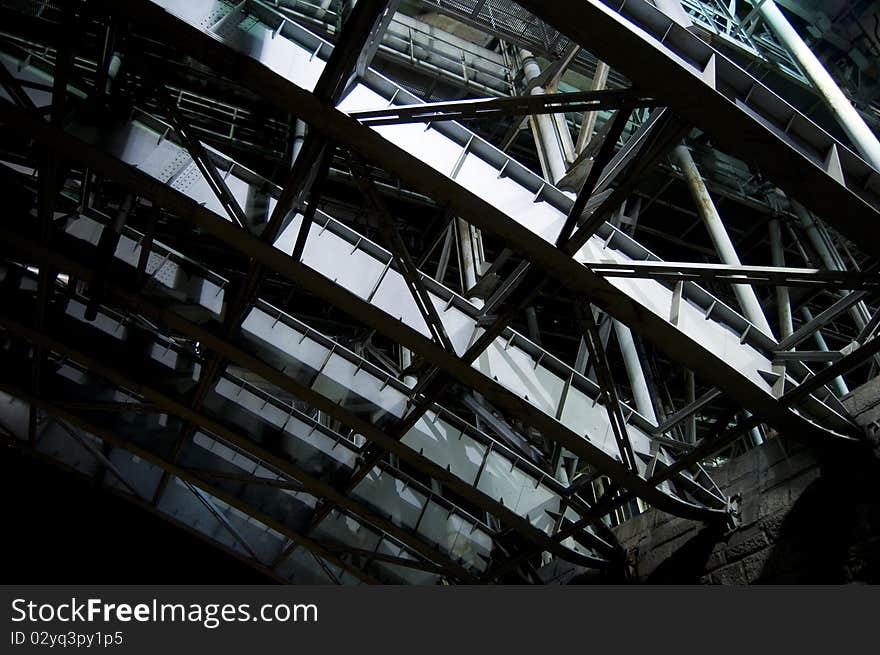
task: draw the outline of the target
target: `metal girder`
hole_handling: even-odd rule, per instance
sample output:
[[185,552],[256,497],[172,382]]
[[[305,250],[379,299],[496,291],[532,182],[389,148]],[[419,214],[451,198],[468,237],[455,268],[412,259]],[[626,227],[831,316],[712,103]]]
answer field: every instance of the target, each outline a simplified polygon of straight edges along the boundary
[[304,487],[292,478],[288,478],[281,480],[259,476],[254,474],[238,473],[231,473],[223,471],[216,471],[186,466],[185,470],[195,476],[204,479],[232,480],[246,484],[252,484],[294,491],[305,491]]
[[[333,107],[338,103],[356,74],[362,74],[360,67],[369,55],[368,51],[381,42],[381,32],[387,25],[399,0],[366,0],[357,3],[342,28],[337,41],[340,47],[334,48],[314,87],[314,95],[321,102]],[[332,139],[325,135],[319,135],[310,131],[307,135],[271,217],[261,236],[268,241],[274,241],[296,198],[304,191],[309,192],[308,211],[294,249],[294,256],[302,254],[321,189],[314,189],[314,185],[322,186],[328,172],[334,148]]]
[[[577,228],[561,249],[568,253],[577,252],[612,215],[631,194],[636,185],[644,174],[654,168],[661,159],[684,138],[690,129],[690,125],[674,114],[670,108],[664,107],[654,111],[648,119],[628,140],[607,165],[608,172],[597,182],[597,188],[604,190],[610,182],[609,178],[622,177],[611,193],[587,217],[582,214],[576,217]],[[569,219],[574,212],[569,211]]]
[[335,552],[341,555],[350,555],[363,558],[365,562],[364,569],[373,561],[383,562],[430,573],[442,576],[444,572],[441,568],[433,565],[427,562],[399,557],[379,552],[375,550],[368,550],[342,545],[332,544],[328,544],[327,547],[331,552]]
[[128,402],[84,402],[70,401],[55,403],[61,408],[67,410],[76,410],[78,409],[97,412],[120,413],[162,413],[165,411],[156,406],[151,404]]
[[[161,81],[151,80],[161,107],[169,118],[176,132],[205,179],[229,216],[239,227],[245,230],[250,230],[249,220],[228,187],[224,178],[219,172],[199,139],[194,136],[189,125],[179,112],[176,105],[169,96],[165,85]],[[146,69],[145,65],[142,70]]]
[[541,87],[547,90],[557,89],[565,73],[576,59],[581,51],[581,47],[577,44],[572,43],[562,54],[559,59],[554,61],[542,71],[538,76],[529,81],[525,89],[526,93],[530,93],[533,88]]
[[728,150],[759,167],[763,173],[876,255],[880,250],[873,227],[880,212],[880,174],[713,47],[646,2],[612,4],[604,0],[584,0],[575,16],[564,3],[535,0],[517,0],[518,4],[608,61],[612,66],[714,138]]
[[804,324],[791,335],[778,343],[777,353],[786,351],[795,347],[810,337],[818,330],[832,321],[853,306],[869,297],[868,291],[853,291],[838,300],[829,307]]
[[411,105],[398,105],[385,109],[357,111],[348,115],[371,127],[417,122],[461,121],[512,116],[521,116],[616,109],[624,105],[635,107],[648,107],[656,104],[652,97],[627,89],[531,95],[497,98],[485,98]]
[[862,344],[875,336],[878,326],[880,326],[880,309],[878,309],[868,321],[863,329],[860,331],[855,340],[858,343]]
[[[184,486],[202,503],[215,518],[251,556],[255,561],[259,559],[250,544],[230,522],[227,518],[207,495],[200,489],[194,485],[188,482],[184,482]],[[336,580],[337,585],[339,580]]]
[[509,446],[540,466],[546,467],[546,463],[542,462],[542,458],[535,453],[533,447],[528,441],[509,426],[503,419],[498,417],[471,395],[466,395],[461,399],[465,405],[491,427],[494,432],[506,442]]
[[[278,370],[232,344],[225,341],[206,329],[191,323],[172,311],[155,306],[152,302],[136,294],[113,286],[107,292],[129,309],[202,343],[208,348],[222,354],[237,365],[249,370],[319,410],[324,411],[380,447],[393,453],[406,462],[447,486],[458,494],[495,515],[544,549],[550,548],[561,558],[590,566],[597,563],[549,541],[546,534],[536,529],[524,518],[513,512],[503,504],[479,492],[473,487],[404,445],[397,438],[388,435],[369,422],[346,410],[342,406],[294,380],[291,376]],[[27,251],[36,259],[52,258],[66,269],[74,271],[80,279],[88,280],[91,274],[88,268],[56,252],[46,252],[32,242],[1,228],[7,242]],[[262,456],[275,466],[302,481],[287,465]],[[174,406],[185,414],[174,413],[185,419],[198,414],[176,402]],[[341,494],[335,490],[326,498],[345,507],[340,501]],[[107,375],[117,375],[111,369]],[[163,404],[151,397],[157,405]]]
[[657,428],[655,435],[661,435],[667,433],[674,427],[692,415],[706,405],[721,395],[720,389],[712,389],[666,418]]
[[[191,475],[185,469],[164,460],[152,452],[142,448],[102,426],[97,425],[78,415],[58,407],[54,402],[33,396],[9,381],[0,379],[0,390],[39,408],[59,421],[65,422],[98,438],[104,442],[125,450],[166,471],[183,482],[187,482],[232,506],[247,512],[260,522],[290,539],[299,543],[308,550],[369,584],[379,584],[376,579],[338,557],[318,541],[302,536],[285,525],[254,508],[244,504],[232,495],[222,491]],[[145,501],[138,504],[155,512],[156,508],[150,503]],[[138,500],[136,495],[132,500]]]
[[378,48],[382,35],[401,0],[359,0],[346,19],[326,66],[313,91],[317,97],[333,105],[337,103],[355,76],[362,75],[368,66],[369,60]]
[[826,289],[875,290],[880,286],[880,276],[876,271],[854,272],[804,268],[742,265],[738,266],[710,263],[670,262],[633,262],[624,263],[606,262],[587,262],[583,264],[598,275],[611,278],[617,277],[650,278],[670,281],[695,280],[718,282],[759,284],[774,286],[815,287]]
[[36,107],[19,80],[11,74],[4,64],[0,61],[0,83],[14,101],[21,107],[27,111],[34,113],[38,111]]
[[[96,355],[65,344],[56,337],[46,334],[39,334],[32,328],[3,315],[0,319],[0,325],[12,334],[43,346],[86,367],[95,374],[115,385],[132,390],[189,424],[196,425],[227,442],[243,448],[299,481],[308,492],[318,497],[324,497],[405,544],[416,552],[443,567],[453,577],[466,581],[475,580],[471,573],[398,526],[388,519],[335,491],[331,485],[305,472],[280,455],[266,450],[234,430],[174,399],[135,376],[120,371],[118,366],[98,359]],[[170,468],[166,468],[166,473],[181,477]],[[178,470],[177,464],[171,460],[171,465]]]
[[633,106],[625,102],[615,113],[610,120],[610,126],[599,148],[591,168],[556,240],[557,247],[564,247],[574,230],[581,222],[581,216],[586,206],[596,189],[602,174],[614,155],[617,142],[624,130],[633,110]]
[[[54,134],[55,146],[87,158],[96,169],[104,169],[124,186],[132,185],[154,200],[250,257],[257,257],[268,266],[336,305],[351,315],[393,338],[399,343],[421,352],[430,362],[443,368],[446,372],[478,390],[496,407],[528,421],[548,435],[559,440],[570,450],[602,467],[612,476],[619,477],[625,485],[635,487],[655,506],[675,506],[675,512],[698,517],[715,515],[715,510],[687,505],[683,506],[666,494],[646,485],[622,465],[589,445],[584,439],[562,426],[552,417],[535,412],[527,401],[513,396],[458,358],[402,324],[388,320],[384,313],[347,290],[328,284],[326,278],[288,257],[273,247],[249,236],[192,201],[139,171],[120,164],[116,159],[88,146],[81,141],[65,135]],[[45,138],[45,130],[32,125],[35,138]],[[9,115],[9,110],[0,105],[0,116]]]
[[[597,226],[606,220],[625,197],[640,173],[662,156],[662,149],[651,151],[652,141],[658,133],[662,133],[670,121],[668,113],[660,110],[630,138],[616,156],[613,150],[631,113],[629,105],[618,110],[600,147],[600,151],[556,241],[562,252],[573,252],[570,244],[576,240],[568,237],[582,219],[583,215],[590,210],[591,222]],[[488,314],[510,298],[514,298],[505,314],[497,318],[464,356],[472,361],[497,337],[516,315],[532,302],[551,280],[549,276],[538,273],[531,261],[525,259],[499,287],[483,308],[484,314]],[[631,171],[626,167],[637,153],[642,153],[648,160],[640,166],[633,166]],[[617,191],[610,191],[606,188],[614,181],[618,181]],[[580,230],[576,237],[590,236]],[[673,132],[677,136],[682,128],[676,128]],[[517,293],[517,289],[525,289],[524,293]],[[625,179],[616,180],[617,176]]]
[[428,294],[421,279],[421,275],[395,225],[393,216],[379,193],[364,164],[355,154],[350,159],[350,168],[356,183],[364,196],[377,212],[382,235],[387,247],[391,251],[418,308],[435,341],[453,354],[455,350],[435,307]]
[[603,393],[603,401],[618,445],[620,460],[632,471],[637,471],[636,459],[627,432],[627,426],[622,414],[615,385],[605,351],[592,310],[586,303],[578,302],[575,306],[575,313],[579,321],[584,338],[590,353],[590,358],[595,368],[598,380]]
[[840,360],[844,356],[841,352],[829,351],[820,351],[788,351],[780,352],[775,355],[774,361],[779,362],[795,361],[810,362],[828,362]]
[[880,353],[880,338],[874,337],[857,348],[850,351],[841,358],[834,362],[783,395],[780,400],[783,404],[790,405],[816,390],[826,385],[837,377],[847,373],[854,368],[864,363],[867,359]]
[[352,119],[344,117],[320,104],[313,95],[293,85],[247,56],[232,50],[208,36],[142,0],[114,7],[110,11],[121,11],[140,22],[160,27],[164,37],[185,47],[186,51],[227,71],[281,106],[304,117],[315,129],[351,146],[368,160],[380,162],[382,166],[424,193],[446,199],[453,211],[485,229],[500,232],[508,243],[527,253],[556,277],[594,299],[597,304],[623,322],[683,359],[685,365],[699,373],[704,378],[720,385],[731,395],[767,421],[804,437],[828,438],[829,430],[807,423],[794,414],[780,409],[775,401],[743,379],[740,371],[729,367],[708,349],[694,347],[694,342],[678,330],[669,331],[669,324],[660,317],[645,314],[632,298],[621,296],[611,285],[603,286],[602,281],[571,268],[575,263],[548,252],[548,244],[536,243],[528,230],[503,220],[496,209],[473,194],[465,191],[453,181],[437,175],[433,169],[389,143]]

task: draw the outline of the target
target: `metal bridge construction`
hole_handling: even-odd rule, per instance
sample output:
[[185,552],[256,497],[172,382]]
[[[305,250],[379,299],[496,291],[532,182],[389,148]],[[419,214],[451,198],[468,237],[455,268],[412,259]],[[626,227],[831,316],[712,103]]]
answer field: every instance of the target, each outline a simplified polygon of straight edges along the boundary
[[0,159],[4,204],[0,226],[0,430],[5,444],[67,468],[201,536],[282,583],[540,583],[554,561],[607,571],[626,559],[612,528],[648,507],[677,516],[736,525],[738,504],[713,482],[713,469],[735,454],[781,436],[853,458],[870,456],[870,441],[841,401],[880,367],[880,142],[880,36],[870,30],[879,3],[715,0],[0,0]]

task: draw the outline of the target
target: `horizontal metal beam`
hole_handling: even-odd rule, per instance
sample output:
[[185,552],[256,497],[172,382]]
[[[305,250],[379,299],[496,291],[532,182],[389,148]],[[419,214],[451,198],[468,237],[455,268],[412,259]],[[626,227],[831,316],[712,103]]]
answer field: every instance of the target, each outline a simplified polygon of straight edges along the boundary
[[371,127],[418,122],[460,121],[515,116],[521,116],[616,109],[626,104],[636,107],[649,107],[657,104],[652,96],[627,90],[582,91],[576,92],[493,98],[468,99],[456,101],[394,106],[390,108],[352,112],[350,116]]
[[712,282],[742,283],[777,286],[819,287],[829,289],[867,290],[880,288],[880,275],[876,272],[853,272],[822,270],[822,269],[720,264],[709,263],[634,261],[625,263],[609,262],[588,262],[583,265],[599,276],[609,278],[646,278],[670,281],[693,280]]
[[774,362],[802,361],[800,362],[830,362],[839,360],[845,355],[838,351],[798,351],[790,350],[776,353],[774,357]]

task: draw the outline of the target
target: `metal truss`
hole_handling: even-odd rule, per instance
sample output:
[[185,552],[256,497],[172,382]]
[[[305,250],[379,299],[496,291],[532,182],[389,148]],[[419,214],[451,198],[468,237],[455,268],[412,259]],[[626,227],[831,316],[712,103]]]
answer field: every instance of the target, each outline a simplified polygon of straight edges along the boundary
[[[574,19],[561,3],[520,2],[510,15],[529,10],[536,26],[560,28],[541,51],[560,55],[540,77],[512,83],[522,95],[426,103],[369,66],[383,52],[400,3],[362,0],[333,31],[336,46],[308,29],[290,3],[85,0],[60,13],[22,18],[22,33],[0,41],[0,126],[10,137],[0,151],[4,189],[14,201],[0,226],[3,247],[0,325],[4,437],[19,448],[93,476],[109,489],[200,534],[278,580],[339,583],[539,581],[539,566],[555,557],[590,567],[617,566],[622,555],[605,518],[637,500],[678,515],[705,521],[726,521],[730,504],[701,464],[759,428],[859,454],[866,441],[839,401],[853,375],[878,355],[874,221],[880,208],[877,172],[694,31],[642,0],[616,5],[589,0]],[[705,191],[768,215],[772,265],[734,261],[663,260],[639,242],[647,209],[683,176],[664,160],[690,133],[695,154],[706,137],[761,169],[761,181],[788,194],[733,187],[715,174]],[[253,97],[307,130],[271,180],[236,160],[202,129],[210,102],[184,111],[183,96],[214,85],[240,100]],[[584,150],[567,160],[577,194],[566,193],[461,124],[544,116],[574,142],[565,114],[578,114]],[[588,49],[633,85],[552,93]],[[687,12],[762,59],[764,50],[725,7],[689,2]],[[127,38],[169,47],[168,65],[151,69],[151,54],[116,53]],[[735,291],[777,290],[755,311],[779,315],[762,327]],[[355,340],[332,334],[304,306],[320,306],[359,335]],[[107,32],[97,54],[83,25],[101,27],[108,16],[129,33]],[[656,367],[682,367],[689,377],[681,392]],[[576,345],[568,354],[541,339],[559,330]],[[534,306],[555,300],[569,303],[565,314],[540,314]],[[461,293],[448,286],[458,244]],[[474,24],[494,5],[477,1],[468,14]],[[709,224],[712,197],[689,216]],[[419,210],[442,215],[429,229]],[[593,135],[597,111],[609,113]],[[401,202],[418,194],[422,206]]]
[[423,103],[406,106],[396,106],[389,109],[357,111],[350,114],[366,125],[374,127],[413,122],[430,122],[496,118],[500,116],[523,116],[593,111],[618,107],[624,104],[635,106],[651,106],[655,102],[648,96],[640,95],[628,90],[603,90],[581,92],[548,94],[492,99],[480,99],[440,103]]

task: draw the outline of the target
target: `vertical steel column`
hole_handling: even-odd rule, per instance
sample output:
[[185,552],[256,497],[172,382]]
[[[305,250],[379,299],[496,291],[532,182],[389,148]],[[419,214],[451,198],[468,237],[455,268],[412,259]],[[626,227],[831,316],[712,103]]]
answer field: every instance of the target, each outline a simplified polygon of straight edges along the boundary
[[[817,329],[813,336],[819,350],[824,352],[828,352],[829,348],[821,332],[821,329]],[[842,377],[836,377],[833,382],[840,396],[844,396],[850,392],[848,386]],[[801,307],[801,314],[805,321],[812,321],[814,317],[811,311],[806,307]]]
[[[689,150],[681,144],[674,149],[673,158],[682,170],[688,186],[720,259],[726,265],[741,266],[741,262],[719,214]],[[733,289],[745,317],[757,328],[772,337],[773,333],[761,307],[760,302],[751,286],[744,284],[734,284]]]
[[[588,111],[583,114],[582,121],[575,148],[576,155],[580,155],[590,142],[592,138],[598,113],[595,111]],[[600,60],[597,65],[593,78],[590,91],[599,91],[605,89],[610,68],[606,63]]]
[[[808,210],[795,200],[790,199],[790,206],[799,219],[800,224],[812,246],[822,261],[823,265],[829,270],[836,271],[843,271],[844,269],[841,258],[820,232],[814,219]],[[863,301],[850,308],[849,313],[860,331],[864,328],[870,315]]]
[[[399,346],[399,363],[402,371],[407,369],[413,363],[412,351],[404,346]],[[404,383],[409,387],[414,387],[417,382],[417,378],[415,376],[405,375],[402,379]]]
[[654,424],[658,423],[645,376],[631,331],[624,325],[617,320],[613,320],[613,328],[622,354],[625,367],[629,380],[636,410]]
[[[636,408],[641,414],[653,422],[657,421],[644,373],[631,332],[626,326],[614,320],[613,325],[621,351],[630,383]],[[554,123],[548,115],[540,115],[532,117],[535,128],[535,136],[546,177],[556,184],[566,173],[567,169],[563,145]],[[523,61],[523,68],[526,79],[529,83],[540,75],[540,69],[533,55],[529,51],[521,50],[520,54]],[[531,90],[531,95],[540,95],[546,91],[537,85]],[[597,69],[596,82],[602,72]]]
[[[784,339],[793,333],[793,324],[788,286],[779,285],[775,288],[779,324],[780,338]],[[772,218],[769,223],[769,235],[773,266],[783,268],[785,264],[784,251],[782,241],[780,222],[778,218]]]
[[[540,114],[530,117],[530,121],[534,129],[534,134],[545,178],[555,184],[567,174],[567,165],[564,155],[564,151],[552,117],[548,114]],[[541,70],[533,54],[525,50],[520,50],[524,75],[527,82],[531,82],[540,76]],[[530,90],[531,95],[545,95],[545,89],[540,86],[535,86]]]
[[880,142],[818,59],[785,17],[773,0],[764,0],[758,7],[765,22],[796,61],[821,95],[839,123],[863,158],[880,172]]
[[[479,277],[479,263],[478,258],[480,250],[474,240],[482,237],[475,235],[470,224],[460,218],[456,218],[463,289],[463,294],[475,286]],[[468,299],[476,306],[481,308],[484,304],[481,298]]]
[[[692,370],[687,369],[685,373],[685,396],[686,406],[696,401],[696,397],[695,376]],[[687,417],[685,425],[685,435],[687,443],[696,444],[696,412],[693,412]]]
[[305,122],[298,118],[294,118],[291,142],[290,162],[291,167],[296,160],[302,148],[306,132],[306,126]]
[[[833,382],[840,396],[843,396],[849,393],[848,387],[842,377],[836,377]],[[822,351],[827,352],[829,349],[821,332],[821,329],[817,329],[814,334],[814,339],[818,347]],[[805,321],[809,322],[813,320],[813,316],[810,310],[806,307],[802,307],[801,313]]]

